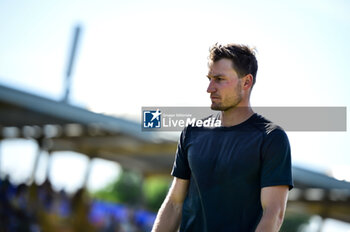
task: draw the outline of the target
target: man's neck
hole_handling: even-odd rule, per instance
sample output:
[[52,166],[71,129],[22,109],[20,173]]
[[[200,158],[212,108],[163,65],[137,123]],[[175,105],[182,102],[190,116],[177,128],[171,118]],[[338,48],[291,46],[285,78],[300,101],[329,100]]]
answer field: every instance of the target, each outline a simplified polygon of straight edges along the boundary
[[221,111],[221,125],[225,127],[234,126],[239,124],[245,121],[251,117],[254,113],[251,107],[250,106],[246,106],[244,107],[235,107],[225,111]]

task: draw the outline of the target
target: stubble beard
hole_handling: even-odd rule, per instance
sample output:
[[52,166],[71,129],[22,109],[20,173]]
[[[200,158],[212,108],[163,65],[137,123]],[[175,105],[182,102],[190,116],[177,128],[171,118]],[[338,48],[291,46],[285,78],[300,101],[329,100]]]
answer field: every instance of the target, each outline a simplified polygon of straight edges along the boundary
[[211,108],[212,110],[221,111],[227,111],[231,109],[236,108],[239,103],[241,102],[242,98],[243,97],[239,96],[235,99],[235,101],[229,105],[225,105],[221,103],[213,103],[211,104]]
[[227,100],[230,101],[226,104],[223,102],[216,103],[212,102],[211,107],[212,110],[219,111],[227,111],[231,109],[236,108],[239,103],[241,102],[243,97],[242,96],[241,89],[240,85],[237,85],[236,90],[235,88],[236,95],[229,99]]

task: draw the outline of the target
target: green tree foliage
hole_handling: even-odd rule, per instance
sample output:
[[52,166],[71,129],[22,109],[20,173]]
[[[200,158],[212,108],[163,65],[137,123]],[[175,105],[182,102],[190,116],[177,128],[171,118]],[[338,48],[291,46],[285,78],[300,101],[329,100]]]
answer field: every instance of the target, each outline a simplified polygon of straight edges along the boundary
[[142,180],[141,176],[134,172],[128,171],[123,170],[116,180],[104,188],[93,194],[93,196],[97,198],[102,200],[114,202],[123,203],[134,206],[141,204],[143,194],[142,191]]
[[309,223],[310,219],[310,215],[305,214],[289,213],[287,212],[285,216],[283,224],[280,230],[282,232],[294,232],[298,231],[301,227],[306,225]]
[[143,182],[141,176],[136,173],[131,171],[127,171],[123,170],[116,180],[111,183],[104,188],[92,194],[93,197],[102,200],[112,202],[127,204],[133,206],[141,206],[145,207],[150,210],[156,212],[159,208],[165,198],[169,188],[171,181],[170,177],[163,177],[157,176],[146,178]]
[[165,198],[167,193],[170,186],[171,181],[172,180],[167,177],[148,177],[144,182],[144,194],[146,206],[148,209],[157,212]]

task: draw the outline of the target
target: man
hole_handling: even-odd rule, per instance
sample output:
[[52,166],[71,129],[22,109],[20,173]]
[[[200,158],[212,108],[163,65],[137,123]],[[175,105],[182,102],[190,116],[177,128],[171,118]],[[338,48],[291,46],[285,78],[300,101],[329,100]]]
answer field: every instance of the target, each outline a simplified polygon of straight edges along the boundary
[[188,231],[209,232],[213,231],[262,232],[278,231],[282,224],[287,200],[288,192],[293,186],[291,171],[291,161],[289,141],[284,131],[279,127],[254,112],[250,106],[250,95],[255,82],[258,65],[254,52],[249,47],[235,44],[221,45],[216,44],[210,50],[208,79],[209,83],[207,91],[210,95],[212,109],[220,111],[221,127],[214,128],[194,127],[188,126],[182,133],[179,141],[172,173],[174,179],[167,196],[159,211],[153,227],[153,232],[177,231],[180,224],[180,231]]

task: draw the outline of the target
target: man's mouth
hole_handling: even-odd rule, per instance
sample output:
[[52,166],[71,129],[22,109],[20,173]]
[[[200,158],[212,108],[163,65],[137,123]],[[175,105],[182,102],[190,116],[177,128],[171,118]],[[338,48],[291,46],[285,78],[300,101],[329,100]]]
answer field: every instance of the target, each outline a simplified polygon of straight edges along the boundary
[[217,96],[210,96],[210,97],[212,100],[219,99],[221,99]]

